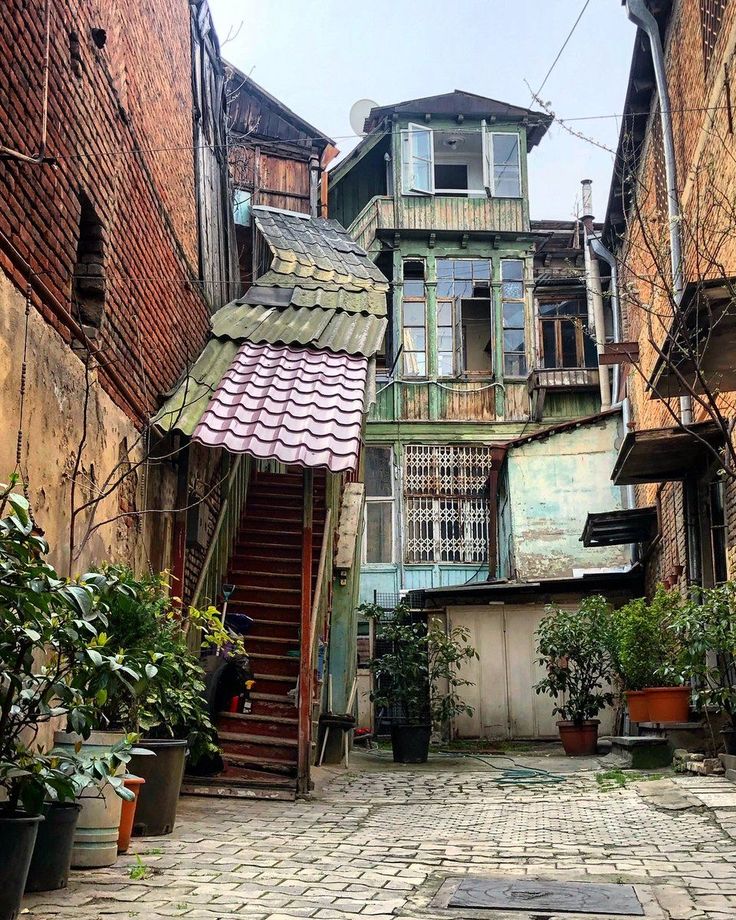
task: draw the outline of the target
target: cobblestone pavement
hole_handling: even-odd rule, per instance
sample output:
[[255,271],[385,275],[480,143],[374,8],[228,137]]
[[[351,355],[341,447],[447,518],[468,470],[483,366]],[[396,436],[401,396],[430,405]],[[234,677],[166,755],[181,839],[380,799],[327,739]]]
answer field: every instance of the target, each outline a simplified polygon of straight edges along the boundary
[[[391,770],[388,765],[366,771],[332,775],[312,800],[295,803],[183,798],[174,836],[134,841],[133,852],[109,869],[74,873],[68,890],[27,897],[25,917],[84,920],[109,917],[261,920],[342,920],[357,915],[382,920],[395,916],[426,918],[574,920],[580,915],[445,910],[429,904],[445,878],[489,873],[567,880],[634,883],[647,915],[662,920],[723,920],[736,917],[736,786],[718,778],[678,777],[604,790],[591,769],[570,774],[560,783],[524,787],[499,785],[499,774],[481,766],[458,773],[441,763],[424,770]],[[562,758],[555,769],[566,769]]]

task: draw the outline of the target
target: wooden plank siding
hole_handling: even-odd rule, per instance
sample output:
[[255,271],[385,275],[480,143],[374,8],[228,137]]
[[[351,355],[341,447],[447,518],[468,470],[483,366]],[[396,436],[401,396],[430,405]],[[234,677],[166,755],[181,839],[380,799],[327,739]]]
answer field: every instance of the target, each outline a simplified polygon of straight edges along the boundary
[[[458,381],[440,384],[436,381],[406,382],[397,381],[383,389],[379,386],[378,394],[369,416],[369,421],[449,421],[466,422],[495,421],[499,419],[496,396],[498,388],[489,386],[488,382]],[[510,389],[520,389],[526,399],[526,414],[528,417],[528,398],[525,385]],[[523,417],[515,413],[514,419]]]
[[351,235],[359,245],[368,250],[378,230],[415,230],[438,231],[446,230],[491,232],[496,231],[525,232],[529,229],[524,210],[523,199],[484,198],[461,198],[438,196],[401,196],[395,199],[389,196],[375,196],[363,209],[348,228]]

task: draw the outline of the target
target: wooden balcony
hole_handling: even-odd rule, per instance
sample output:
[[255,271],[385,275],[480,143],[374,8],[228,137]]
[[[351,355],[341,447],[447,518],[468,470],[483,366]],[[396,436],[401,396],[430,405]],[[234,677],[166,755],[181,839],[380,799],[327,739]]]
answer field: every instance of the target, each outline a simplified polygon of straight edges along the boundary
[[400,196],[396,198],[381,195],[372,199],[356,218],[348,229],[355,240],[368,251],[379,230],[413,230],[475,232],[527,232],[529,228],[522,199],[512,199],[477,197],[470,198],[438,196]]
[[597,389],[599,385],[599,368],[564,368],[544,369],[540,368],[533,371],[530,378],[530,389],[545,389],[549,390],[563,388],[568,390],[573,389]]

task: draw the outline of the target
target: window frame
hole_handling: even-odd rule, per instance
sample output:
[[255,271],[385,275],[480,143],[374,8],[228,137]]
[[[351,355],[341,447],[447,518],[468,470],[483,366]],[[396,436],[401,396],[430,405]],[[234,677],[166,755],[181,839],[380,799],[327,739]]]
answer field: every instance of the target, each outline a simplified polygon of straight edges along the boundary
[[[489,258],[443,256],[435,260],[435,315],[434,320],[436,339],[435,353],[437,358],[437,379],[490,379],[494,378],[495,330],[493,286],[493,261]],[[480,301],[488,303],[489,313],[489,340],[493,346],[489,361],[490,368],[488,372],[480,372],[468,371],[464,366],[464,338],[462,334],[462,305],[463,301]],[[446,278],[439,279],[436,266],[440,262],[481,262],[488,265],[488,278],[474,278],[472,267],[470,279],[455,278],[453,273],[452,281],[469,281],[471,285],[483,283],[488,283],[488,297],[474,296],[472,289],[469,296],[463,297],[453,293],[451,296],[439,296],[438,289],[439,281],[446,282]],[[439,355],[450,353],[445,349],[439,350],[439,328],[451,328],[452,338],[452,370],[450,374],[440,373],[439,362]],[[451,313],[451,325],[444,324],[440,327],[439,320],[439,311],[442,304],[449,304]]]
[[[537,324],[539,368],[543,370],[594,370],[598,369],[598,362],[587,364],[584,324],[583,320],[587,319],[587,304],[582,294],[572,293],[555,295],[544,295],[536,297],[535,311]],[[573,321],[575,328],[577,364],[568,366],[563,364],[562,337],[562,324],[567,321]],[[575,315],[571,314],[546,317],[541,316],[540,308],[545,304],[559,304],[573,300],[577,301],[583,308],[582,312]],[[555,325],[555,363],[551,365],[545,364],[544,329],[544,324]],[[581,322],[574,322],[577,318]]]
[[[435,195],[434,167],[435,163],[434,150],[434,130],[423,125],[409,122],[407,127],[400,130],[401,140],[400,150],[402,193],[406,195],[418,195],[430,197]],[[417,186],[416,181],[416,172],[414,166],[416,159],[428,164],[429,187],[425,189]],[[429,158],[425,158],[415,152],[415,137],[420,133],[427,134],[429,138]]]
[[[521,155],[521,138],[518,132],[509,130],[503,131],[493,130],[483,123],[482,148],[483,172],[486,191],[490,197],[514,200],[523,198],[524,194]],[[516,166],[518,175],[518,194],[512,195],[502,195],[498,193],[496,186],[496,170],[494,141],[497,136],[509,136],[515,138],[517,158]]]
[[[526,272],[526,261],[522,258],[507,257],[500,260],[500,277],[499,281],[501,316],[501,362],[504,379],[526,379],[529,373],[529,364],[527,326],[527,293],[525,276]],[[523,355],[524,367],[522,373],[515,373],[507,371],[507,355],[518,358],[522,353],[515,351],[506,351],[505,336],[507,331],[512,332],[522,331],[523,337]],[[523,286],[520,299],[504,295],[504,282],[515,282],[519,279],[504,279],[504,265],[511,262],[520,263],[522,268],[520,284]],[[508,304],[521,304],[522,316],[522,325],[507,325],[504,307]]]
[[[387,452],[390,472],[389,480],[391,491],[390,496],[372,496],[368,494],[367,483],[365,487],[365,503],[366,507],[361,550],[361,559],[363,565],[394,565],[396,560],[396,497],[397,493],[393,445],[383,444],[369,444],[364,447],[365,451],[375,450]],[[391,530],[390,528],[391,542],[389,559],[380,561],[368,561],[367,555],[368,543],[368,506],[381,504],[390,506]],[[364,463],[368,462],[366,457]]]
[[[401,310],[401,345],[402,349],[401,378],[424,379],[429,378],[429,329],[428,322],[427,269],[426,260],[419,258],[404,258],[402,262],[402,287]],[[414,296],[405,296],[405,267],[407,262],[415,262],[423,265],[423,297]],[[423,304],[424,318],[423,327],[415,324],[407,325],[405,321],[405,311],[404,307],[406,303],[419,303]],[[424,350],[415,349],[407,350],[405,342],[405,329],[424,329]],[[407,369],[407,355],[424,354],[424,372],[413,372]],[[411,281],[419,279],[408,279]]]

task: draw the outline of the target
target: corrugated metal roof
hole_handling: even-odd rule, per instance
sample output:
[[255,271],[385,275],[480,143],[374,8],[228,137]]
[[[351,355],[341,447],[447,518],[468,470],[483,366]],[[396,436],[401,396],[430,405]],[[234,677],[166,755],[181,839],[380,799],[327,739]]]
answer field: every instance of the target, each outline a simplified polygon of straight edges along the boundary
[[240,302],[235,302],[220,309],[212,318],[212,330],[214,335],[239,340],[248,340],[259,343],[311,345],[318,349],[327,348],[333,351],[370,356],[378,350],[385,334],[387,319],[372,315],[356,314],[329,309],[288,307],[284,309]]
[[335,473],[358,468],[368,363],[367,358],[333,354],[329,351],[244,342],[239,348],[194,432],[193,439],[207,446],[221,446],[233,452],[310,467],[324,467]]
[[208,341],[198,359],[182,379],[151,421],[163,431],[175,430],[191,436],[218,384],[237,353],[240,343],[229,339],[221,339],[213,338]]
[[386,292],[379,290],[360,290],[353,287],[332,285],[294,286],[294,276],[282,276],[272,272],[268,275],[278,280],[270,285],[265,279],[261,279],[250,288],[242,300],[247,303],[284,308],[290,305],[307,308],[318,307],[355,313],[369,313],[381,317],[386,315]]
[[336,221],[319,218],[304,218],[292,213],[254,207],[253,211],[256,225],[271,249],[273,255],[272,270],[302,278],[311,278],[324,282],[343,283],[364,281],[364,286],[387,285],[386,279],[367,254],[349,235],[346,229]]

